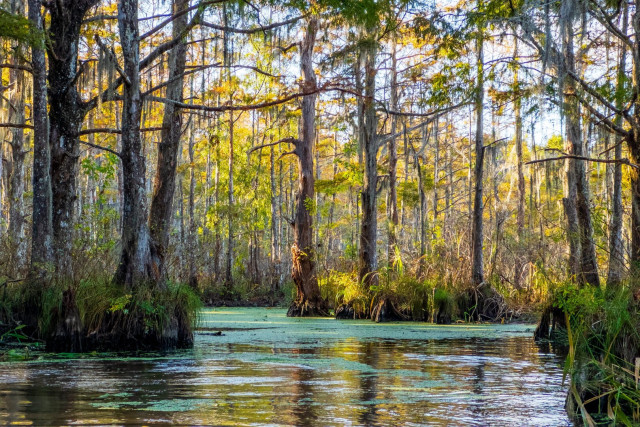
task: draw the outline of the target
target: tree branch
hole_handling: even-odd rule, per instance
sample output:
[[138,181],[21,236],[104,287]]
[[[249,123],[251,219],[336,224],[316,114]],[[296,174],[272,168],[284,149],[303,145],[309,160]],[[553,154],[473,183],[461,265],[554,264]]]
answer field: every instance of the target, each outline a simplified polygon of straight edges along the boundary
[[215,4],[222,3],[226,2],[228,0],[209,0],[207,1],[203,1],[196,4],[177,13],[173,14],[168,18],[150,30],[139,37],[140,40],[143,40],[148,37],[152,35],[164,27],[169,24],[175,19],[194,10],[198,9],[198,13],[196,15],[200,14],[202,10],[201,7],[207,6]]
[[268,147],[277,145],[283,143],[294,144],[292,145],[296,146],[303,141],[301,141],[292,137],[287,137],[271,143],[264,144],[254,147],[247,152],[247,157],[248,157],[255,151]]
[[[178,44],[182,42],[183,38],[199,23],[202,13],[202,9],[198,9],[198,11],[189,23],[184,29],[179,36],[172,39],[160,45],[146,57],[140,61],[139,70],[141,71],[149,66],[159,57],[166,52],[170,50]],[[116,90],[124,81],[120,76],[105,91],[95,97],[84,103],[84,112],[87,113],[98,105],[98,97],[101,97],[102,100],[106,102],[109,94],[115,92]],[[214,0],[201,3],[199,5],[205,5],[217,3],[225,0]],[[191,10],[195,7],[187,9]]]
[[0,64],[0,69],[3,68],[20,70],[31,73],[33,72],[32,68],[28,66],[24,65],[15,64],[3,63],[4,64]]
[[131,85],[131,82],[118,62],[117,57],[113,49],[109,49],[102,41],[97,34],[94,37],[94,39],[103,52],[110,57],[111,61],[115,64],[116,69],[125,83],[129,86]]
[[33,126],[28,124],[23,124],[5,123],[0,123],[0,128],[9,128],[28,129],[33,129]]
[[542,159],[534,160],[524,163],[528,165],[545,162],[551,161],[555,161],[569,159],[573,159],[593,162],[600,163],[607,163],[620,164],[627,165],[633,168],[640,170],[640,166],[634,163],[632,163],[627,159],[598,159],[585,157],[581,156],[567,155],[562,156]]
[[289,152],[286,152],[282,154],[278,157],[277,161],[279,161],[283,158],[288,155],[296,154],[297,156],[296,150],[293,150]]
[[217,30],[231,33],[248,34],[252,34],[260,32],[265,32],[272,29],[291,24],[296,22],[305,17],[303,16],[299,16],[285,21],[264,26],[257,27],[249,29],[241,29],[224,26],[219,25],[207,22],[202,22],[201,26]]
[[149,96],[148,99],[153,101],[172,104],[186,110],[196,110],[212,112],[241,111],[247,111],[261,109],[285,103],[295,99],[320,92],[324,90],[333,90],[336,88],[331,88],[329,84],[327,84],[308,91],[299,92],[274,100],[251,104],[237,105],[229,105],[211,106],[192,104],[170,100],[166,98],[153,96]]
[[121,154],[109,148],[94,144],[84,141],[80,140],[80,143],[87,146],[105,151],[106,151],[117,156],[121,159]]
[[[117,134],[121,134],[123,130],[112,128],[95,128],[91,129],[87,129],[79,131],[77,135],[80,136],[99,133]],[[160,131],[164,128],[160,127],[149,127],[147,128],[141,128],[139,132],[149,132]]]

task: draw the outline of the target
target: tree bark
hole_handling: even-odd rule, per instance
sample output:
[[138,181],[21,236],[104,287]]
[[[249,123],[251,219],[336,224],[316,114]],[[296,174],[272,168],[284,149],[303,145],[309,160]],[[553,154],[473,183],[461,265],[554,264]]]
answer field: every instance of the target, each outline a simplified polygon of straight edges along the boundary
[[475,151],[476,155],[474,173],[475,182],[474,191],[474,201],[472,219],[472,270],[471,275],[472,283],[477,286],[484,282],[483,259],[483,213],[484,209],[483,200],[483,166],[484,162],[483,115],[484,85],[483,52],[483,34],[481,28],[477,40],[477,82],[475,106],[476,116]]
[[[623,219],[622,192],[622,165],[618,163],[614,165],[613,178],[613,193],[611,198],[612,208],[612,212],[609,225],[609,260],[607,282],[607,292],[611,295],[615,294],[619,288],[624,274],[624,253],[622,237]],[[623,95],[625,88],[624,84],[626,72],[627,51],[624,43],[620,43],[620,55],[617,73],[616,102],[616,107],[622,111],[624,104]],[[618,159],[622,158],[622,137],[616,133],[614,141],[615,146],[614,153],[614,158]],[[625,35],[628,24],[628,8],[625,2],[624,7],[622,29]],[[622,119],[621,115],[617,115],[615,119],[615,124],[622,127]]]
[[[578,269],[577,279],[579,283],[585,282],[593,286],[599,286],[599,279],[590,209],[589,191],[585,168],[585,162],[581,160],[570,160],[568,166],[573,175],[575,182],[575,198],[570,195],[573,191],[570,175],[568,176],[570,196],[565,201],[568,213],[567,218],[571,222],[574,208],[570,205],[575,204],[575,213],[578,222],[569,225],[571,233],[577,225],[577,242],[579,246]],[[575,96],[576,90],[576,84],[574,80],[565,76],[563,83],[563,107],[565,116],[567,145],[567,152],[572,155],[583,156],[583,144],[581,138],[579,102]],[[575,61],[573,40],[574,36],[573,26],[574,12],[573,8],[563,4],[561,14],[564,21],[563,32],[564,64],[566,73],[575,73]],[[570,246],[575,246],[576,242],[572,242]]]
[[[518,183],[518,198],[517,219],[518,241],[521,245],[524,243],[525,211],[525,179],[523,171],[523,127],[521,113],[522,105],[521,96],[519,88],[518,62],[518,39],[514,36],[514,61],[516,62],[514,72],[514,103],[515,125],[515,137]],[[522,282],[523,258],[518,254],[516,256],[514,281],[516,288],[520,288]]]
[[[396,138],[390,138],[388,143],[389,155],[389,199],[388,203],[389,207],[388,212],[389,217],[388,234],[388,264],[393,266],[397,244],[397,230],[399,221],[397,201],[397,165],[398,159]],[[395,31],[392,36],[391,49],[391,85],[390,106],[391,110],[398,111],[397,62],[397,35]],[[393,115],[391,123],[391,134],[394,136],[397,130],[398,115]]]
[[[13,263],[16,275],[20,275],[27,264],[27,243],[24,231],[25,226],[24,221],[24,164],[26,152],[24,142],[25,128],[13,128],[11,144],[12,164],[9,191],[9,238],[12,249]],[[24,71],[12,67],[9,71],[9,83],[12,89],[9,101],[9,122],[21,125],[25,125],[25,114],[26,82]],[[25,7],[23,0],[12,0],[10,4],[10,12],[24,17]],[[11,61],[16,66],[21,65],[22,47],[16,43],[14,47],[15,52]]]
[[[294,242],[291,249],[292,253],[292,277],[297,293],[296,299],[289,308],[287,316],[300,316],[328,315],[326,302],[321,295],[315,271],[315,251],[313,247],[313,237],[312,218],[310,209],[314,199],[314,190],[313,151],[315,139],[315,110],[316,94],[304,96],[302,102],[302,139],[295,144],[295,151],[298,161],[298,191],[296,195],[296,205],[293,224]],[[308,21],[306,34],[301,46],[301,67],[304,77],[304,90],[311,91],[316,88],[316,77],[313,68],[312,58],[318,27],[318,21],[316,17],[311,17]]]
[[54,259],[57,277],[61,280],[69,280],[73,278],[72,252],[74,215],[74,204],[76,199],[79,150],[79,133],[86,113],[75,83],[78,72],[78,52],[81,26],[85,15],[91,7],[98,3],[98,0],[60,0],[50,4],[50,26],[48,30],[49,41],[46,45],[48,52],[49,139],[51,154],[51,177],[53,206],[52,210]]
[[362,191],[362,214],[359,255],[359,281],[367,290],[378,283],[376,272],[377,268],[377,163],[377,157],[378,149],[376,136],[377,126],[377,121],[374,98],[375,94],[376,62],[376,49],[375,41],[372,37],[363,48],[364,64],[364,87],[362,128],[360,132],[361,143],[364,153],[364,183]]
[[[43,41],[41,46],[36,45],[32,46],[32,60],[33,88],[32,107],[33,139],[33,202],[32,225],[32,245],[30,271],[30,281],[44,279],[50,270],[48,266],[53,260],[52,235],[52,194],[50,168],[51,157],[48,132],[47,109],[46,61]],[[28,16],[35,30],[43,31],[43,23],[40,0],[29,0],[28,7]]]
[[[173,202],[176,185],[176,170],[183,123],[181,108],[173,103],[165,103],[161,135],[161,141],[158,147],[157,163],[153,193],[150,209],[149,226],[151,239],[155,242],[159,261],[160,275],[165,279],[166,273],[164,265],[173,215]],[[185,38],[169,52],[169,78],[165,97],[170,100],[183,103],[184,79],[187,47]],[[172,34],[174,38],[179,37],[188,24],[188,14],[182,13],[189,5],[189,0],[173,0],[172,9],[174,17],[172,24]]]
[[188,204],[189,216],[188,239],[188,252],[187,256],[188,270],[188,282],[193,290],[198,291],[198,282],[196,261],[197,235],[195,215],[195,191],[196,187],[195,168],[195,141],[192,121],[192,126],[189,133],[189,143],[188,150],[190,166],[190,173],[189,196]]
[[275,292],[279,291],[280,287],[280,269],[279,248],[279,225],[277,209],[278,209],[278,197],[276,188],[275,167],[275,146],[270,146],[270,172],[271,208],[271,266],[272,270],[271,275],[271,289]]
[[123,69],[128,81],[124,86],[121,130],[122,128],[122,147],[121,156],[124,181],[122,247],[120,261],[114,278],[115,282],[130,288],[146,283],[152,283],[161,287],[165,285],[161,278],[161,263],[157,254],[156,243],[152,240],[147,221],[147,200],[145,192],[145,160],[142,154],[142,146],[140,134],[142,103],[140,88],[139,59],[138,0],[119,0],[118,5],[118,20],[124,67]]
[[233,219],[234,215],[234,181],[233,177],[234,147],[234,125],[233,112],[229,111],[229,139],[228,178],[228,224],[227,247],[225,283],[226,287],[230,290],[233,286],[233,269],[234,247],[234,223]]
[[433,213],[432,236],[434,240],[437,238],[436,228],[439,214],[438,204],[439,200],[438,188],[440,177],[439,179],[440,171],[440,147],[439,126],[439,122],[437,117],[433,125],[434,137],[434,171],[433,194]]

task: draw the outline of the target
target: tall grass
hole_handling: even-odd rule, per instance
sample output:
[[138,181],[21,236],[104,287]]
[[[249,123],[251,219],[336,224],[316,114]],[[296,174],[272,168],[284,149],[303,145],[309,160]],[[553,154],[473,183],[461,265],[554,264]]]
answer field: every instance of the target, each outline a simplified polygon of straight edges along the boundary
[[567,409],[580,417],[585,425],[607,424],[632,426],[640,423],[640,326],[640,314],[633,290],[628,287],[613,295],[607,295],[603,289],[588,287],[579,287],[568,282],[554,291],[554,304],[564,312],[566,317],[566,343],[568,354],[565,364],[565,375],[571,379],[569,404]]

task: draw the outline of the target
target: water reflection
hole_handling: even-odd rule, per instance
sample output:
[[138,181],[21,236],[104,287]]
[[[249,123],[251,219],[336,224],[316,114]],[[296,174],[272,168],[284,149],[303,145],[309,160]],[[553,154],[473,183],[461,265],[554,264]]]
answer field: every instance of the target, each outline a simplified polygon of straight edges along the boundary
[[[286,319],[281,311],[233,310],[211,317],[208,322],[223,326],[224,336],[198,335],[194,350],[134,358],[118,359],[95,356],[72,360],[49,358],[33,362],[0,364],[0,423],[64,424],[109,423],[116,424],[166,422],[190,424],[243,425],[267,424],[305,425],[442,425],[567,425],[568,421],[563,408],[565,394],[559,358],[536,346],[525,329],[512,330],[496,325],[484,330],[434,329],[427,325],[414,323],[377,325],[340,322],[324,319]],[[410,328],[416,333],[403,339],[389,338],[395,335],[402,335]],[[232,317],[234,330],[226,323]]]

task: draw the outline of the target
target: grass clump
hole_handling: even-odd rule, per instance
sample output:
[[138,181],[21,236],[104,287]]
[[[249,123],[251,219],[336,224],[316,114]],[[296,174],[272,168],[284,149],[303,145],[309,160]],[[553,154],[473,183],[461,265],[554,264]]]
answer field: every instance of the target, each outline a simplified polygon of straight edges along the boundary
[[179,342],[180,336],[191,331],[196,324],[202,303],[195,291],[188,285],[170,282],[163,288],[152,284],[141,284],[130,289],[120,286],[105,278],[80,281],[76,291],[76,300],[81,319],[88,336],[116,335],[120,332],[143,339],[161,341],[177,334]]
[[97,277],[74,283],[51,282],[44,284],[12,284],[12,289],[0,295],[0,322],[8,329],[20,326],[20,333],[28,337],[46,339],[47,348],[53,351],[66,351],[152,349],[190,346],[192,342],[192,331],[196,324],[202,303],[199,297],[192,288],[186,285],[170,282],[163,286],[152,284],[140,284],[131,288],[116,285],[108,277]]

